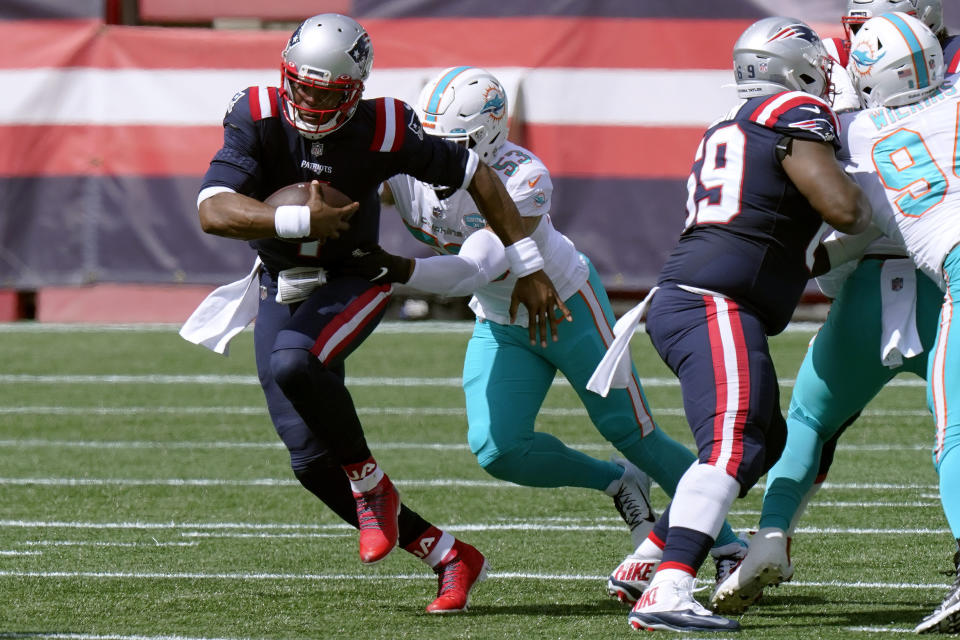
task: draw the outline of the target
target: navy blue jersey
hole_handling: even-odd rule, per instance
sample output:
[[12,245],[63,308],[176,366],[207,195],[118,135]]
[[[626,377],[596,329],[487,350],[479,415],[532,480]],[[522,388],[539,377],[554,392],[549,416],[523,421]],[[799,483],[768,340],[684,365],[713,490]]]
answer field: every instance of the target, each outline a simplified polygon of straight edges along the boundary
[[709,127],[699,145],[688,185],[687,226],[660,274],[659,285],[687,285],[722,294],[758,314],[771,335],[783,330],[789,320],[809,278],[813,246],[819,238],[822,220],[782,170],[776,147],[793,138],[830,142],[837,147],[838,122],[831,108],[821,99],[802,92],[789,92],[747,100],[726,118]]
[[362,100],[352,118],[341,128],[317,140],[308,140],[289,124],[280,111],[281,107],[277,87],[251,87],[235,94],[224,120],[224,144],[212,160],[201,187],[224,186],[261,201],[280,188],[294,183],[316,179],[330,184],[361,204],[359,210],[350,218],[350,229],[320,245],[316,242],[298,243],[271,237],[250,241],[269,270],[277,271],[294,266],[329,266],[349,255],[355,247],[378,243],[380,204],[378,193],[379,184],[393,175],[405,173],[431,184],[462,187],[468,162],[468,151],[461,146],[424,134],[415,112],[404,102],[390,98]]

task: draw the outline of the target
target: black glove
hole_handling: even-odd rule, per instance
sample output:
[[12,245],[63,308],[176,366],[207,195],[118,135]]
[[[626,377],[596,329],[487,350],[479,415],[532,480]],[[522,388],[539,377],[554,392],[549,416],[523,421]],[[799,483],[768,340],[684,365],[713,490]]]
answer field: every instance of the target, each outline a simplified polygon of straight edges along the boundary
[[359,277],[378,284],[395,283],[406,283],[409,279],[413,269],[414,263],[413,259],[397,256],[384,251],[378,244],[373,246],[355,249],[350,256],[339,264],[329,268],[330,273],[335,277],[348,276]]

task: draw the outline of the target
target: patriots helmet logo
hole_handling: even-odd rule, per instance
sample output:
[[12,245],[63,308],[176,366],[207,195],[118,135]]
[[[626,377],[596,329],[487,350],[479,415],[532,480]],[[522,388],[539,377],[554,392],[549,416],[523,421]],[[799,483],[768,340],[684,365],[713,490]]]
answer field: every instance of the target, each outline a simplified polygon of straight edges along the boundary
[[300,42],[302,29],[304,23],[301,23],[294,32],[291,36],[284,50],[284,55],[294,46]]
[[767,42],[772,42],[789,38],[799,38],[815,44],[820,42],[820,39],[814,30],[805,24],[793,24],[785,26],[769,38]]
[[352,47],[347,53],[361,69],[368,70],[372,55],[372,49],[370,36],[365,31],[355,42]]

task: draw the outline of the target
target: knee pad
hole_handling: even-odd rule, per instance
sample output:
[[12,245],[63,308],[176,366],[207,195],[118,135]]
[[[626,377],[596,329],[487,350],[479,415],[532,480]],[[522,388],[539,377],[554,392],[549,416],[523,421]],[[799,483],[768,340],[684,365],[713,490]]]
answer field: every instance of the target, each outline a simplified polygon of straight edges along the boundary
[[304,386],[309,386],[310,374],[310,360],[316,359],[309,351],[302,349],[280,349],[271,353],[270,360],[271,372],[278,385],[286,396],[297,395],[296,391],[302,391]]
[[491,455],[487,455],[482,457],[478,456],[478,462],[485,471],[492,476],[498,479],[513,482],[518,476],[517,470],[522,468],[525,452],[515,448],[505,452],[497,451]]

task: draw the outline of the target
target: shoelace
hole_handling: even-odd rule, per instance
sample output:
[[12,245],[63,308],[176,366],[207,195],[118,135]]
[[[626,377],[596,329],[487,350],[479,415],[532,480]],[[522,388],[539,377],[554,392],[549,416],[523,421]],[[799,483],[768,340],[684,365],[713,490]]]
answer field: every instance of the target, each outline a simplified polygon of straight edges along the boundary
[[378,491],[362,494],[358,501],[362,502],[363,507],[358,512],[359,529],[375,528],[379,528],[381,519],[385,517],[388,500],[390,491]]
[[442,567],[437,569],[437,574],[442,574],[441,583],[438,592],[438,597],[443,595],[447,592],[454,589],[462,571],[464,566],[459,556]]
[[621,487],[615,495],[614,498],[615,505],[624,520],[632,530],[638,526],[643,520],[654,520],[649,515],[651,511],[649,504],[644,501],[645,505],[641,506],[633,496],[625,487]]

